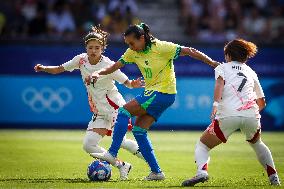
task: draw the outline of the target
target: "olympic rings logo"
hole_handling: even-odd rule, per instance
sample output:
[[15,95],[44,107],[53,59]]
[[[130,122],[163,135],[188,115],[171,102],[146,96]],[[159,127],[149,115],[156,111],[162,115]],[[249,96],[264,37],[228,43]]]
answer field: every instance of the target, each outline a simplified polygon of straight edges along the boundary
[[72,94],[69,89],[65,88],[62,87],[56,90],[50,89],[52,88],[45,87],[39,90],[38,90],[33,87],[29,87],[24,90],[22,94],[22,98],[25,104],[26,104],[34,111],[38,113],[40,113],[46,110],[47,110],[52,113],[57,113],[59,112],[72,101]]

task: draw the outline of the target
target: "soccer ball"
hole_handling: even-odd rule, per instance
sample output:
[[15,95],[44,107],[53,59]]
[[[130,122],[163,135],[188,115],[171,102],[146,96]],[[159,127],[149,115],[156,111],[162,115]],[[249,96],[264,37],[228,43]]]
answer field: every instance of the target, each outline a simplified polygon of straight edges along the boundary
[[106,181],[110,179],[111,175],[111,167],[109,163],[105,161],[94,160],[88,167],[87,172],[88,177],[90,180],[91,181]]

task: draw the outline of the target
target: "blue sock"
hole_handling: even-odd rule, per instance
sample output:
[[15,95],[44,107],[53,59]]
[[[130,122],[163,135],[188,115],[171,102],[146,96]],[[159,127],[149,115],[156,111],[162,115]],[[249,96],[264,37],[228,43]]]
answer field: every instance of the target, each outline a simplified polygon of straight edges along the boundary
[[159,173],[161,172],[161,170],[159,166],[153,150],[151,142],[147,135],[147,130],[139,127],[138,126],[134,126],[132,131],[135,138],[138,144],[140,150],[144,158],[147,162],[150,167],[152,172]]
[[127,110],[122,107],[118,109],[120,110],[119,111],[113,132],[112,141],[112,143],[108,151],[112,156],[117,157],[118,151],[119,150],[124,137],[127,131],[128,127],[128,122],[131,115]]

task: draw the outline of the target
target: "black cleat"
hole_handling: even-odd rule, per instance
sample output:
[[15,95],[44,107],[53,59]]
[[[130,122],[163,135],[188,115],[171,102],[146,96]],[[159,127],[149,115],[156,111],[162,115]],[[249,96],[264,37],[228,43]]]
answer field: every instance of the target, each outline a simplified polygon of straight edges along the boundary
[[186,180],[182,183],[182,186],[193,186],[198,183],[202,182],[203,183],[209,180],[209,178],[208,174],[199,174],[190,179]]

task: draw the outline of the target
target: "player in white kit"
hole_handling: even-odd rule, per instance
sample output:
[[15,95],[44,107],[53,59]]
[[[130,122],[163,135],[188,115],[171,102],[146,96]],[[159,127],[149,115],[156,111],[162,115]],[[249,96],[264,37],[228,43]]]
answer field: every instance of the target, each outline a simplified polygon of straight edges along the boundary
[[265,97],[256,73],[246,64],[247,59],[253,57],[257,52],[257,48],[255,44],[241,39],[236,39],[225,45],[224,51],[226,63],[220,65],[215,68],[215,78],[214,101],[211,115],[212,123],[205,131],[196,145],[195,152],[195,158],[198,170],[196,176],[183,182],[181,186],[193,186],[198,183],[207,181],[209,178],[207,170],[209,161],[209,151],[221,143],[226,143],[227,140],[232,133],[239,129],[243,132],[246,137],[246,139],[254,150],[261,165],[266,169],[271,185],[280,185],[279,177],[278,177],[270,150],[262,141],[260,135],[261,131],[260,118],[261,117],[259,113],[265,106]]
[[[95,71],[96,71],[114,64],[109,58],[102,55],[106,47],[107,37],[108,34],[97,27],[93,27],[91,32],[84,38],[87,53],[83,53],[74,57],[73,59],[59,66],[44,66],[38,63],[34,68],[36,72],[43,71],[52,74],[58,74],[67,71],[71,72],[76,69],[80,70],[87,91],[90,108],[93,113],[92,119],[89,123],[83,143],[83,149],[88,153],[97,153],[106,152],[106,150],[98,145],[105,135],[110,135],[118,112],[118,108],[122,106],[126,103],[122,96],[118,91],[115,85],[115,81],[125,85],[129,88],[139,88],[144,86],[144,81],[140,79],[134,80],[129,80],[127,76],[119,70],[118,70],[112,74],[101,77],[96,83],[91,83],[89,86],[90,81],[85,79]],[[123,148],[142,159],[143,157],[139,150],[136,142],[125,137],[121,146]],[[120,170],[120,180],[128,180],[127,176],[131,168],[131,164],[119,161],[114,165]]]

